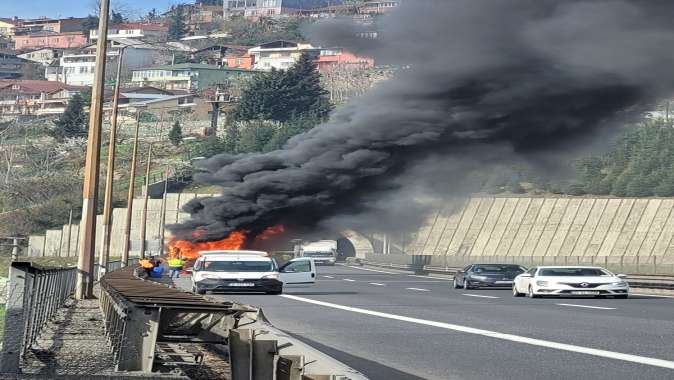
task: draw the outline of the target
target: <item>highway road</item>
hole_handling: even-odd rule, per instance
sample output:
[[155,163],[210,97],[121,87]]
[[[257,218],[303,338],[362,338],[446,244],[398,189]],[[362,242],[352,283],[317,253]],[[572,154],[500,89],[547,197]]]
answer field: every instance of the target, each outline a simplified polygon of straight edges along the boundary
[[391,270],[366,267],[319,267],[318,282],[311,286],[286,288],[282,296],[231,294],[215,296],[261,307],[274,325],[363,373],[372,379],[470,379],[674,379],[674,298],[645,296],[633,296],[628,300],[606,299],[550,298],[540,299],[514,298],[509,290],[454,290],[449,279],[415,276]]

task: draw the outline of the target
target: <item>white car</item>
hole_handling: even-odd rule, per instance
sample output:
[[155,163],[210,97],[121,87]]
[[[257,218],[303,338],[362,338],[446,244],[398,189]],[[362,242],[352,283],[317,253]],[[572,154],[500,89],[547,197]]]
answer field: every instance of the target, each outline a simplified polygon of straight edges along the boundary
[[198,252],[202,255],[196,261],[192,270],[192,291],[198,294],[204,294],[208,291],[215,292],[263,292],[269,294],[282,294],[284,284],[314,284],[316,279],[316,266],[313,260],[306,258],[299,258],[291,260],[279,268],[276,263],[267,252],[259,251],[246,251],[225,250],[221,251],[206,251]]
[[531,298],[535,298],[543,296],[592,296],[596,297],[609,296],[616,298],[628,298],[629,286],[624,279],[626,275],[620,274],[616,275],[601,267],[581,266],[540,266],[532,268],[516,277],[513,284],[513,296],[518,297],[526,295]]

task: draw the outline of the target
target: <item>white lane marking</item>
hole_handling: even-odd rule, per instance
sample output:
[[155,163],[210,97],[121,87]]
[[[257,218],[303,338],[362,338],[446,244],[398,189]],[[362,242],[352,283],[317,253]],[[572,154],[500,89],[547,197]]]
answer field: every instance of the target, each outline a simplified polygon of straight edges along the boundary
[[370,269],[366,268],[357,267],[345,265],[344,266],[349,268],[367,271],[382,273],[389,274],[401,274],[399,273],[386,271]]
[[495,296],[480,295],[474,294],[461,294],[464,296],[475,297],[484,298],[497,299],[501,297]]
[[327,278],[331,278],[330,279],[335,278],[332,276],[325,275],[321,277]]
[[376,283],[373,282],[369,283],[370,285],[381,286],[385,286],[387,285],[380,283]]
[[459,325],[404,316],[331,303],[290,295],[281,295],[279,296],[298,301],[341,310],[383,318],[440,328],[498,339],[554,349],[624,361],[671,369],[674,369],[674,361],[660,359],[580,346],[539,339],[487,330],[480,329]]
[[405,288],[408,290],[418,291],[422,291],[427,292],[431,290],[420,288],[415,288],[411,287],[409,288]]
[[343,279],[345,281],[350,282],[354,282],[357,280],[349,279]]
[[664,298],[674,298],[674,296],[663,295],[647,294],[634,293],[630,293],[630,295],[643,296],[649,297]]
[[439,277],[428,276],[416,275],[408,275],[409,277],[413,277],[429,279],[433,279],[447,281],[452,281],[452,279],[443,278]]
[[570,304],[562,303],[558,303],[555,305],[572,307],[587,308],[594,309],[611,310],[615,310],[616,308],[605,307],[591,306],[586,305]]

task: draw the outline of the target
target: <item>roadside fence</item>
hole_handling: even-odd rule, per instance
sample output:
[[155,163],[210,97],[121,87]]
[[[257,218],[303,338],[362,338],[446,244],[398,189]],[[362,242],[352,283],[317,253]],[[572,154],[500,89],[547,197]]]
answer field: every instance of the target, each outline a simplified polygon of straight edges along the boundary
[[76,267],[58,268],[40,266],[30,262],[12,262],[10,268],[5,320],[2,352],[0,356],[0,373],[18,373],[20,369],[20,361],[23,356],[37,339],[42,328],[62,305],[75,289]]

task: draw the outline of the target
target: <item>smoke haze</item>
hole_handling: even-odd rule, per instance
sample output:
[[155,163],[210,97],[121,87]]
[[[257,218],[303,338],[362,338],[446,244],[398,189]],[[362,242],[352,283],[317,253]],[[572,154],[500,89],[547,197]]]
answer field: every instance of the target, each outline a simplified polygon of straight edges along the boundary
[[221,239],[237,229],[257,232],[276,223],[303,229],[351,227],[388,230],[418,223],[435,200],[474,190],[474,173],[507,160],[533,160],[542,162],[582,143],[603,129],[640,112],[645,107],[672,90],[674,31],[671,24],[672,6],[660,1],[607,1],[417,0],[404,2],[400,9],[380,21],[378,40],[364,40],[353,35],[361,27],[340,19],[312,27],[311,34],[322,46],[343,46],[358,53],[374,56],[377,61],[402,67],[394,78],[376,86],[369,93],[336,110],[327,123],[292,139],[285,149],[268,153],[239,156],[220,155],[202,162],[206,173],[196,178],[201,182],[225,187],[222,196],[194,200],[184,207],[192,219],[171,229],[180,238],[190,238],[197,229],[201,240]]

